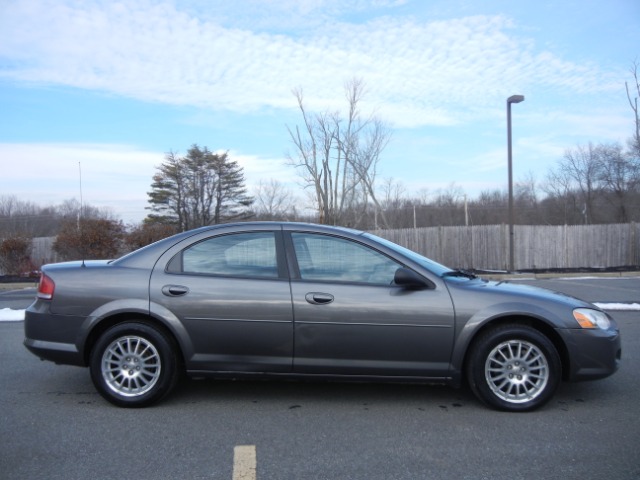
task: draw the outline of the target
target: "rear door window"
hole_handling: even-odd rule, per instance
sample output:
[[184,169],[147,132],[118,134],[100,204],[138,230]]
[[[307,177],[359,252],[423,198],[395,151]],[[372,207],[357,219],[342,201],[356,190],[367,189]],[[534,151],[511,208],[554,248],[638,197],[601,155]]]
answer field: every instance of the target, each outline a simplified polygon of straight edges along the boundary
[[175,265],[174,261],[170,262],[169,271],[179,270],[181,273],[223,276],[244,277],[279,278],[275,232],[252,232],[229,235],[223,235],[207,239],[189,247],[182,252],[179,257],[180,265]]

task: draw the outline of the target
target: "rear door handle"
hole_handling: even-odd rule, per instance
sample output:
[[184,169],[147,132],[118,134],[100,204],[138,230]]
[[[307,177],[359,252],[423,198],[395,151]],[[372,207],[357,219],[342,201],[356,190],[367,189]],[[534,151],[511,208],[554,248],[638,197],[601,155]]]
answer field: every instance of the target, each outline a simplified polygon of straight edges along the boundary
[[316,305],[321,305],[328,304],[334,301],[334,296],[330,294],[324,293],[312,292],[307,294],[306,294],[305,298],[308,303]]
[[171,296],[173,297],[186,295],[189,291],[188,287],[179,285],[167,285],[162,288],[162,293],[167,296]]

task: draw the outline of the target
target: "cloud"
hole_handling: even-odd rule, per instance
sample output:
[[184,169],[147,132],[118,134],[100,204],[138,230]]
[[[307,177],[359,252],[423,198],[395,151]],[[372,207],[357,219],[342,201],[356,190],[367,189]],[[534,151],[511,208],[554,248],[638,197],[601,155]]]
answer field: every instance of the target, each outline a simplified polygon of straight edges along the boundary
[[83,198],[86,203],[99,207],[106,207],[115,211],[126,221],[141,220],[145,215],[146,197],[156,165],[162,162],[164,154],[160,152],[147,152],[125,145],[75,144],[27,144],[5,143],[0,145],[0,156],[3,160],[3,174],[0,178],[0,190],[7,194],[15,195],[24,200],[29,200],[44,206],[59,204],[65,199],[74,198],[79,199],[82,185]]
[[[537,48],[531,40],[519,36],[512,19],[499,15],[466,17],[442,21],[421,21],[407,17],[392,18],[381,14],[402,2],[316,1],[294,2],[293,16],[306,20],[307,29],[286,31],[285,8],[277,2],[260,3],[257,12],[242,7],[239,20],[231,20],[238,7],[220,7],[227,2],[215,3],[212,12],[201,14],[211,2],[178,3],[144,1],[136,2],[34,0],[4,4],[1,8],[0,79],[67,86],[108,92],[141,100],[244,112],[270,108],[294,108],[292,88],[303,87],[312,108],[332,105],[346,80],[355,76],[363,78],[369,88],[368,103],[397,126],[449,125],[477,115],[478,109],[504,99],[505,92],[523,91],[532,85],[544,85],[582,94],[609,92],[620,87],[593,65],[579,65]],[[382,15],[357,22],[347,21],[345,12],[364,13],[366,5]],[[269,29],[254,28],[261,12],[268,12]]]

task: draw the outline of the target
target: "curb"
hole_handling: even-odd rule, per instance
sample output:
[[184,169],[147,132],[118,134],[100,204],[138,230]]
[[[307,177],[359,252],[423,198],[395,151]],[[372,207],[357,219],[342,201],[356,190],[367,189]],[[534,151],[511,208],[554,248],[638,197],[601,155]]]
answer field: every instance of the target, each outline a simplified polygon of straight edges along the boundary
[[487,274],[477,273],[481,278],[491,280],[515,280],[542,279],[565,278],[583,278],[587,277],[598,278],[629,278],[640,277],[640,271],[626,271],[624,272],[579,272],[563,273],[559,272],[553,273],[513,273]]
[[36,282],[13,283],[0,283],[0,291],[19,290],[30,288],[37,288],[39,282],[35,281]]

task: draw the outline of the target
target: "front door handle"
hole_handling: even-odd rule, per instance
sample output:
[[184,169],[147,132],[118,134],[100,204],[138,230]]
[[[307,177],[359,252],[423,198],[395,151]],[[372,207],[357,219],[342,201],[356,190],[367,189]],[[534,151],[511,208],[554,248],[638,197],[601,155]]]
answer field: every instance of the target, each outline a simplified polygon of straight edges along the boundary
[[174,297],[186,295],[189,291],[188,287],[179,285],[167,285],[162,288],[162,292],[164,295]]
[[324,293],[312,292],[307,294],[306,294],[305,298],[308,303],[316,305],[321,305],[328,304],[334,301],[334,296],[330,294]]

